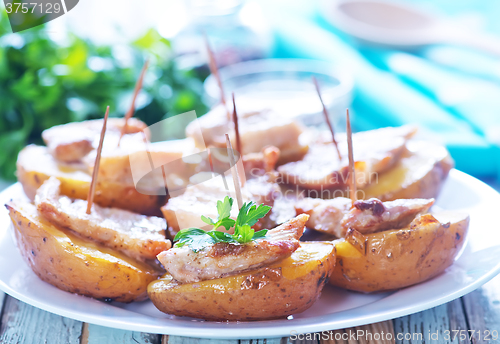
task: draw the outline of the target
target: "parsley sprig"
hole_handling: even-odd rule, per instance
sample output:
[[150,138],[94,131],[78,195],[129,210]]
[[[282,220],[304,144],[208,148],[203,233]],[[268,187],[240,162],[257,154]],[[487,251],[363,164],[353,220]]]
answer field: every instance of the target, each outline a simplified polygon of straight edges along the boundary
[[[256,232],[251,228],[257,221],[265,216],[270,211],[271,207],[262,204],[258,205],[252,201],[244,203],[239,212],[236,220],[230,218],[230,214],[234,199],[230,197],[226,196],[223,201],[218,201],[217,206],[218,218],[214,219],[205,216],[201,216],[202,221],[213,226],[213,230],[207,231],[197,228],[189,228],[179,231],[174,238],[175,247],[181,247],[187,244],[195,253],[212,244],[222,242],[243,244],[259,238],[263,238],[267,233],[267,229]],[[215,230],[222,226],[228,231],[234,226],[234,234],[227,233]]]

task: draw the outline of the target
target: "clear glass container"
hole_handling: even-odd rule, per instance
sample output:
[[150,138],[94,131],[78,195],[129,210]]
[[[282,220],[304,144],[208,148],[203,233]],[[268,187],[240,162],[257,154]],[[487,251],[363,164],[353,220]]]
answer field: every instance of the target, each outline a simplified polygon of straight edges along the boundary
[[188,25],[172,39],[172,43],[180,68],[194,68],[207,65],[208,57],[203,36],[207,35],[219,67],[253,59],[269,57],[273,42],[271,30],[261,16],[260,6],[257,2],[241,0],[187,0],[186,5],[187,12],[190,19]]
[[[304,124],[310,126],[324,126],[325,122],[321,104],[312,80],[313,75],[317,80],[320,86],[324,103],[329,112],[331,122],[340,131],[344,131],[345,125],[345,114],[352,101],[353,79],[351,74],[336,70],[330,63],[311,60],[293,59],[263,59],[234,64],[220,69],[220,74],[224,88],[226,99],[231,99],[231,95],[234,91],[237,106],[243,108],[271,108],[276,111],[299,120]],[[211,74],[205,81],[204,86],[207,104],[214,105],[220,101],[220,91],[214,78]]]

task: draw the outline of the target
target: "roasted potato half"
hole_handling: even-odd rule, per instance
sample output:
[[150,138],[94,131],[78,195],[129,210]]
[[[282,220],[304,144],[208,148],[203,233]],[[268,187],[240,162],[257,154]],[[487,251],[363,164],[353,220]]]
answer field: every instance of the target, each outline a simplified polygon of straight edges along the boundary
[[330,284],[351,290],[363,292],[377,292],[398,289],[425,281],[439,274],[451,265],[464,244],[469,224],[469,217],[461,213],[442,213],[440,214],[427,214],[419,216],[408,227],[398,230],[390,230],[372,234],[364,235],[354,230],[349,230],[346,238],[334,241],[337,253],[337,262],[330,280]]
[[431,142],[410,140],[407,144],[407,151],[397,165],[388,171],[380,174],[375,182],[362,190],[362,192],[358,192],[358,198],[364,195],[364,199],[377,198],[383,201],[389,201],[398,199],[421,198],[436,198],[454,163],[445,147]]
[[[73,198],[86,199],[90,185],[91,179],[91,175],[82,167],[77,164],[58,164],[57,162],[48,151],[46,147],[42,146],[29,145],[20,152],[17,162],[17,177],[28,197],[33,200],[37,189],[51,176],[57,177],[61,182],[61,194]],[[96,189],[94,202],[104,207],[114,207],[132,211],[137,213],[149,215],[161,215],[160,207],[166,202],[166,196],[150,195],[146,195],[139,193],[133,185],[128,185],[106,181],[102,182],[98,180],[96,184]]]
[[63,290],[100,299],[127,302],[143,300],[147,298],[147,285],[160,276],[159,270],[144,263],[140,263],[112,250],[99,246],[94,243],[78,238],[67,231],[53,225],[39,215],[35,206],[26,202],[12,201],[5,205],[8,208],[13,225],[18,247],[25,260],[36,274],[43,280]]
[[222,278],[193,283],[181,284],[173,279],[170,274],[166,274],[160,279],[151,283],[148,287],[149,297],[158,309],[165,313],[219,321],[234,320],[248,321],[280,318],[306,310],[317,300],[323,287],[326,283],[335,264],[335,252],[334,245],[329,242],[304,242],[299,249],[288,258],[276,264],[245,273]]

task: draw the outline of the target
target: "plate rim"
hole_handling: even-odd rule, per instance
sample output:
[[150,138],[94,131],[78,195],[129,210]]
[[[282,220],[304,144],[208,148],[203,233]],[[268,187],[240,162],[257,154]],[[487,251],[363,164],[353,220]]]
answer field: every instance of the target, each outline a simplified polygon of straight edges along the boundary
[[[194,334],[197,338],[224,339],[251,339],[289,337],[292,331],[299,333],[308,333],[328,331],[350,327],[360,326],[381,321],[390,320],[395,318],[412,314],[436,307],[459,298],[477,289],[500,273],[500,262],[478,279],[455,291],[442,297],[419,303],[410,307],[402,307],[380,311],[374,315],[359,316],[354,319],[333,320],[329,319],[333,313],[300,320],[318,319],[315,323],[310,323],[302,325],[290,324],[280,324],[276,327],[272,326],[272,322],[280,322],[284,320],[265,321],[266,326],[259,326],[264,322],[235,322],[183,321],[182,327],[176,322],[169,324],[170,319],[155,319],[155,324],[150,321],[146,323],[131,323],[131,319],[127,321],[119,320],[114,321],[107,316],[74,312],[70,308],[44,303],[16,291],[0,279],[0,290],[17,299],[30,305],[57,315],[96,325],[125,330],[159,334],[165,334],[186,337],[192,337],[193,333],[186,333],[190,330],[197,330]],[[500,194],[487,184],[463,172],[452,169],[448,178],[456,179],[460,182],[471,183],[490,193],[494,194],[500,201]],[[340,312],[356,312],[360,309],[368,307],[383,301],[386,297],[370,303]],[[14,189],[20,187],[19,181],[0,192],[0,198]],[[5,229],[5,235],[9,235],[10,229]],[[134,313],[130,310],[122,309],[122,311]],[[238,328],[239,324],[243,324],[245,328]],[[256,329],[260,329],[259,333],[254,333]],[[136,313],[140,316],[148,316]],[[427,283],[433,279],[422,283]],[[161,320],[161,324],[156,321]]]

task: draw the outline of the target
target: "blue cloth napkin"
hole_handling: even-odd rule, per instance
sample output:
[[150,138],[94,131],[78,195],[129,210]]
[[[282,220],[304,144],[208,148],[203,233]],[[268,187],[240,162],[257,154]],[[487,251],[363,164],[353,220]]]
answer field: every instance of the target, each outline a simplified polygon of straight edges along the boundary
[[[471,174],[482,177],[499,175],[499,149],[485,135],[492,123],[491,118],[495,104],[500,101],[500,97],[491,104],[484,104],[480,115],[475,101],[442,104],[443,96],[442,90],[448,85],[458,82],[465,86],[469,85],[471,77],[461,76],[451,70],[460,65],[455,62],[455,66],[441,66],[428,59],[400,52],[372,49],[357,50],[349,40],[341,35],[318,15],[307,15],[292,12],[276,16],[272,23],[276,37],[275,57],[286,57],[307,58],[328,61],[340,68],[351,72],[355,79],[355,90],[353,108],[355,112],[354,125],[356,130],[367,130],[387,126],[396,126],[408,123],[418,124],[428,133],[428,137],[445,144],[455,160],[457,168]],[[425,53],[431,56],[437,53],[430,50]],[[494,88],[490,88],[490,92],[498,92]],[[451,93],[448,100],[454,98]]]

